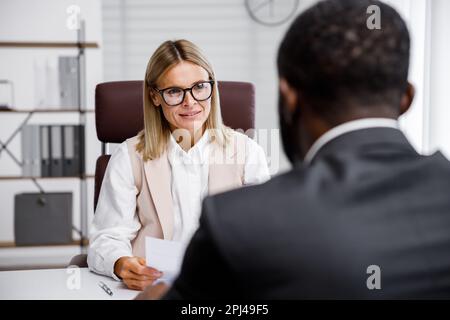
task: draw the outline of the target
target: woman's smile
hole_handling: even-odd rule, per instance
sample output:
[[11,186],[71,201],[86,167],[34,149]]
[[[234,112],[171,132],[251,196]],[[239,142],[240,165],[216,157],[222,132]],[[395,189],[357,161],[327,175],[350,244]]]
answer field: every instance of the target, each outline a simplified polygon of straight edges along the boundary
[[192,111],[186,111],[182,113],[178,114],[184,119],[193,119],[197,118],[197,116],[203,111],[201,110],[196,110]]

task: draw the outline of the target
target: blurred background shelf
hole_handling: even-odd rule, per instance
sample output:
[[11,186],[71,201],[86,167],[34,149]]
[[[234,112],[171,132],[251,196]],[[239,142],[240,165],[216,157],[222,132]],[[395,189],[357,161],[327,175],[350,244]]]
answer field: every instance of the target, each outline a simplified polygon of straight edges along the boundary
[[[81,245],[80,241],[74,241],[69,244],[38,246],[17,246],[12,242],[0,242],[0,271],[13,270],[61,268],[67,267],[72,257],[79,254]],[[86,241],[82,245],[87,246]]]
[[[28,248],[33,247],[31,248],[48,247],[59,247],[76,246],[80,246],[81,242],[81,240],[75,240],[70,243],[60,244],[38,245],[29,245],[25,246],[21,245],[16,245],[15,242],[7,241],[0,241],[0,248]],[[84,245],[88,244],[88,240],[86,240],[82,242]]]
[[52,108],[46,109],[0,109],[0,112],[5,113],[92,113],[96,111],[93,109],[77,109],[75,106],[74,108],[66,109],[59,109],[55,108],[51,109]]
[[81,176],[68,176],[48,177],[36,177],[16,176],[0,176],[0,181],[3,180],[30,180],[37,179],[41,180],[48,179],[86,179],[95,178],[95,176],[93,175],[85,175]]
[[7,48],[93,48],[91,49],[99,48],[98,44],[94,42],[43,42],[21,41],[0,41],[0,47]]

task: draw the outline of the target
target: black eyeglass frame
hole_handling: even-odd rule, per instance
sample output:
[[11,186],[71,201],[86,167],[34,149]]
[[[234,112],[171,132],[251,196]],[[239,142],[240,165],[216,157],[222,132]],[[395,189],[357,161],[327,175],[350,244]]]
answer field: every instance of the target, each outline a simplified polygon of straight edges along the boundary
[[[188,91],[190,92],[192,97],[197,101],[205,101],[211,98],[213,92],[215,81],[213,80],[209,80],[205,81],[200,81],[194,84],[192,87],[183,89],[179,87],[170,87],[163,89],[158,89],[157,87],[153,87],[154,90],[158,92],[164,101],[167,105],[173,107],[182,104],[186,96],[186,92]],[[195,97],[192,93],[192,89],[196,86],[203,83],[210,83],[211,85],[211,91],[208,97],[200,100],[196,98]],[[169,90],[171,89],[179,89],[183,91],[183,95],[180,103],[176,104],[168,104],[164,96],[164,91]]]

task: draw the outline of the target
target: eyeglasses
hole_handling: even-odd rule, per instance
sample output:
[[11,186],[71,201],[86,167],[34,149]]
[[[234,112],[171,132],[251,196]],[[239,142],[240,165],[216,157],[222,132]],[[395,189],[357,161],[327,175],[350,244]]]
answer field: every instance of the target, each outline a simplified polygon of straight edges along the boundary
[[215,82],[212,80],[195,83],[192,87],[184,89],[177,87],[171,87],[163,89],[154,88],[161,96],[167,105],[172,106],[176,106],[180,104],[184,101],[187,90],[188,90],[196,101],[204,101],[210,98],[212,94],[212,89]]

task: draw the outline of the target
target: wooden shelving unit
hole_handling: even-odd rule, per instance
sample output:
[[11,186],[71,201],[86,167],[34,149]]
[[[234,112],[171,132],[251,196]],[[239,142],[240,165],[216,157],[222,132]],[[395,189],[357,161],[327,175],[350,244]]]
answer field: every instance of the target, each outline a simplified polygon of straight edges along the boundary
[[98,43],[88,42],[25,42],[16,42],[0,41],[0,47],[7,48],[81,48],[85,49],[86,48],[94,49],[99,48]]
[[95,176],[93,175],[85,175],[81,176],[68,176],[48,177],[37,177],[39,176],[34,177],[30,176],[31,177],[21,176],[0,176],[0,181],[13,180],[26,180],[37,179],[41,180],[56,179],[84,179],[95,178]]
[[[62,109],[53,108],[37,109],[32,108],[20,109],[0,109],[1,115],[20,113],[27,115],[18,128],[6,142],[1,141],[0,146],[0,153],[6,151],[19,166],[22,163],[7,149],[7,145],[36,112],[37,113],[79,113],[79,125],[86,125],[86,114],[95,112],[92,108],[88,109],[84,106],[86,101],[85,84],[85,49],[96,49],[100,46],[94,42],[85,42],[85,25],[83,19],[80,24],[80,29],[78,30],[77,41],[73,42],[51,42],[45,41],[41,42],[25,41],[15,42],[17,41],[0,41],[0,48],[41,49],[53,49],[57,48],[66,49],[77,49],[79,65],[78,73],[80,83],[78,92],[80,105]],[[80,179],[80,240],[66,245],[79,245],[82,253],[84,253],[88,242],[87,233],[87,180],[95,177],[92,175],[88,175],[84,171],[80,176],[68,177],[36,177],[14,176],[0,176],[0,181],[17,180],[31,180],[39,189],[42,193],[44,190],[36,180],[59,179]],[[8,242],[0,242],[0,248],[11,247],[16,247],[14,243]]]
[[[10,242],[4,241],[6,242],[0,242],[0,248],[16,248],[35,247],[55,247],[74,246],[78,246],[82,244],[80,240],[75,240],[70,243],[60,244],[37,245],[19,246],[17,246],[14,242]],[[83,245],[88,245],[88,241],[86,240],[84,240]]]
[[75,108],[61,109],[54,108],[54,109],[48,108],[50,109],[33,109],[29,108],[31,109],[0,109],[0,112],[5,113],[91,113],[96,112],[92,109],[80,110]]

